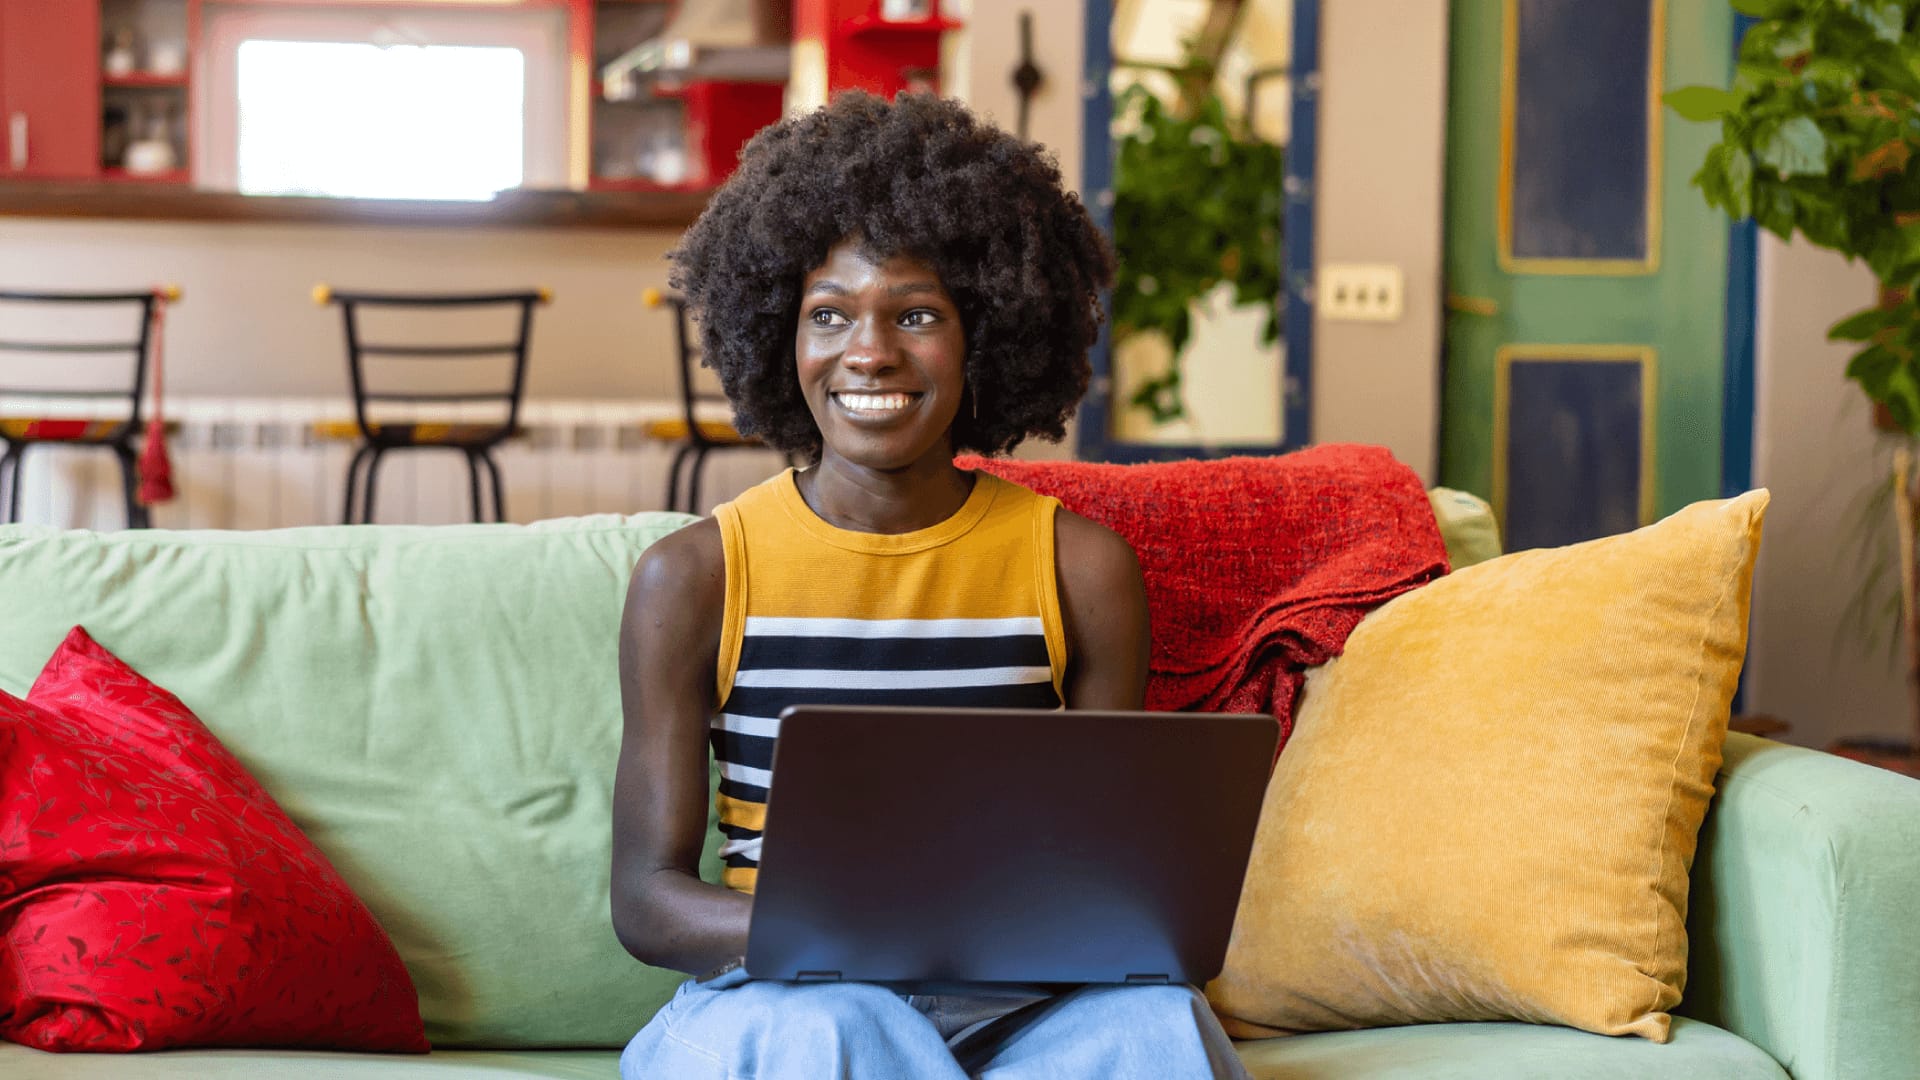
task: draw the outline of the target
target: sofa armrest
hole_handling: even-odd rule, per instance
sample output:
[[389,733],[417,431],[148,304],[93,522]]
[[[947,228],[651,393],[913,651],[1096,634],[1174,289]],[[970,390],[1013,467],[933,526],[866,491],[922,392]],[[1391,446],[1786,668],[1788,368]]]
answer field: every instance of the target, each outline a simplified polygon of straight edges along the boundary
[[1770,1053],[1798,1080],[1835,1080],[1908,1074],[1920,1057],[1920,821],[1920,782],[1844,759],[1731,733],[1691,879],[1689,980],[1679,1012],[1731,1030]]

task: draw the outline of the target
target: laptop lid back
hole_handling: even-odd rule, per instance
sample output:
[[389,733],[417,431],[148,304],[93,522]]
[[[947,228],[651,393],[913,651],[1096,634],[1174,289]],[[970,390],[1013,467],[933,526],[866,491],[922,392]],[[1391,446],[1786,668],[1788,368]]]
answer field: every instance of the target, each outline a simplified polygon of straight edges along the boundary
[[1279,733],[1273,717],[1208,714],[802,706],[782,715],[745,967],[754,978],[876,981],[1205,982],[1220,970]]

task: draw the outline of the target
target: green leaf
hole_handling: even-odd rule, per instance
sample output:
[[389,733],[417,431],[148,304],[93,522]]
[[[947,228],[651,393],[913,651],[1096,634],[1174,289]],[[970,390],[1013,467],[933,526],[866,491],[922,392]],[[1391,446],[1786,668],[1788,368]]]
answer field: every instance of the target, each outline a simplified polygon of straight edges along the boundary
[[1920,264],[1920,223],[1880,229],[1865,254],[1868,265],[1881,281],[1891,281],[1901,276],[1904,269]]
[[1729,151],[1725,144],[1716,144],[1709,148],[1705,161],[1692,179],[1693,185],[1699,188],[1709,206],[1724,208],[1731,214],[1731,194],[1728,188],[1726,172],[1726,163]]
[[1770,51],[1774,57],[1784,60],[1808,54],[1814,49],[1814,28],[1809,24],[1802,22],[1779,25],[1779,30],[1770,43]]
[[1745,219],[1753,214],[1753,166],[1751,156],[1741,147],[1732,147],[1727,150],[1724,163],[1724,176],[1727,197],[1726,208],[1735,219]]
[[1887,395],[1887,385],[1893,373],[1900,365],[1899,357],[1891,350],[1881,345],[1874,345],[1862,350],[1851,359],[1846,370],[1847,377],[1859,383],[1870,398],[1876,401],[1884,401]]
[[1920,385],[1911,366],[1898,363],[1888,375],[1883,386],[1883,396],[1878,399],[1887,405],[1896,422],[1907,432],[1912,433],[1920,426]]
[[1176,368],[1161,375],[1144,381],[1137,386],[1129,402],[1133,406],[1147,410],[1156,423],[1167,423],[1181,418],[1185,413],[1180,371]]
[[1795,220],[1802,233],[1816,245],[1833,250],[1845,252],[1854,250],[1850,221],[1840,200],[1833,198],[1830,192],[1809,189],[1800,185],[1790,185],[1790,192],[1795,208]]
[[1891,43],[1898,43],[1902,38],[1905,27],[1905,15],[1902,4],[1895,0],[1879,0],[1862,4],[1857,12],[1858,16],[1873,32],[1878,39]]
[[1753,190],[1753,216],[1757,224],[1783,239],[1790,239],[1795,225],[1795,210],[1790,191],[1780,181],[1756,177]]
[[1834,324],[1826,334],[1829,341],[1866,341],[1890,324],[1891,312],[1875,307],[1858,312]]
[[1869,85],[1909,95],[1920,95],[1920,68],[1916,67],[1915,60],[1906,50],[1882,48],[1860,58],[1863,69],[1863,81]]
[[1664,95],[1662,100],[1685,120],[1696,122],[1704,122],[1720,118],[1739,106],[1743,100],[1743,96],[1732,91],[1704,85],[1696,85],[1673,90]]
[[1858,87],[1863,71],[1861,63],[1855,57],[1822,55],[1811,58],[1801,72],[1802,79],[1820,89],[1836,95],[1848,94]]
[[1794,116],[1775,127],[1760,142],[1755,151],[1760,162],[1773,167],[1784,177],[1825,174],[1827,167],[1827,141],[1819,126],[1809,116]]

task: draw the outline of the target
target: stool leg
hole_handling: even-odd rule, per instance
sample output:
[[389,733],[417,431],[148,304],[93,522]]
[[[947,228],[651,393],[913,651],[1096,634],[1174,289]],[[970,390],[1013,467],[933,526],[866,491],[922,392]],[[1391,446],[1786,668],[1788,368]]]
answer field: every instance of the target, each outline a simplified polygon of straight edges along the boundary
[[363,444],[357,448],[350,462],[347,475],[342,524],[355,524],[356,504],[360,471],[371,447]]
[[694,447],[690,441],[680,445],[671,461],[669,473],[669,483],[665,509],[669,511],[679,511],[680,476],[683,464]]
[[476,523],[485,522],[485,517],[482,499],[479,456],[477,451],[469,449],[464,451],[469,469],[472,520]]
[[5,451],[0,454],[0,496],[4,496],[4,501],[0,501],[0,524],[12,523],[17,516],[17,502],[11,494],[17,487],[19,447],[15,443],[7,442]]
[[709,450],[708,446],[702,445],[696,451],[692,459],[689,475],[689,489],[686,512],[690,514],[699,514],[701,477]]
[[373,524],[376,501],[376,483],[378,469],[382,461],[385,450],[380,447],[370,447],[370,457],[366,467],[364,505],[361,520],[362,524]]
[[487,468],[491,482],[493,500],[494,518],[496,522],[503,523],[507,521],[504,506],[504,494],[500,471],[489,450],[482,450],[479,456]]
[[126,508],[127,524],[128,529],[141,529],[149,527],[150,521],[148,509],[139,502],[138,492],[139,486],[138,459],[130,446],[114,445],[113,451],[119,462]]
[[11,463],[8,491],[8,501],[5,521],[18,524],[20,516],[22,478],[24,459],[28,444],[20,443],[11,447],[8,453]]

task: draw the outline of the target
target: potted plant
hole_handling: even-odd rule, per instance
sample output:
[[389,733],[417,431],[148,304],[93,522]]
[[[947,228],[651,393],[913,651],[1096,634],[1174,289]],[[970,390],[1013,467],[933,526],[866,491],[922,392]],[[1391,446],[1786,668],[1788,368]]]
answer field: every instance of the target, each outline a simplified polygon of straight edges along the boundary
[[[1697,86],[1674,90],[1663,100],[1687,121],[1719,121],[1722,134],[1693,180],[1709,203],[1789,240],[1793,235],[1867,264],[1881,284],[1878,302],[1837,322],[1828,337],[1859,344],[1845,372],[1875,404],[1884,424],[1912,439],[1920,436],[1920,308],[1916,308],[1913,286],[1920,275],[1920,166],[1912,167],[1920,138],[1920,0],[1730,0],[1733,9],[1756,19],[1742,39],[1732,88]],[[1920,775],[1920,615],[1915,606],[1915,515],[1920,499],[1920,477],[1903,460],[1895,476],[1903,625],[1906,629],[1912,739],[1907,741],[1841,740],[1833,750]]]
[[1263,306],[1269,315],[1262,336],[1267,345],[1278,339],[1281,280],[1284,148],[1258,138],[1244,121],[1232,116],[1214,86],[1219,61],[1196,43],[1183,64],[1166,70],[1181,87],[1176,99],[1167,101],[1139,82],[1115,96],[1115,158],[1112,215],[1113,241],[1119,257],[1112,294],[1112,326],[1115,346],[1136,334],[1163,333],[1172,351],[1168,369],[1135,385],[1128,402],[1162,424],[1186,415],[1182,389],[1182,353],[1193,331],[1192,312],[1216,287],[1231,285],[1234,306]]

